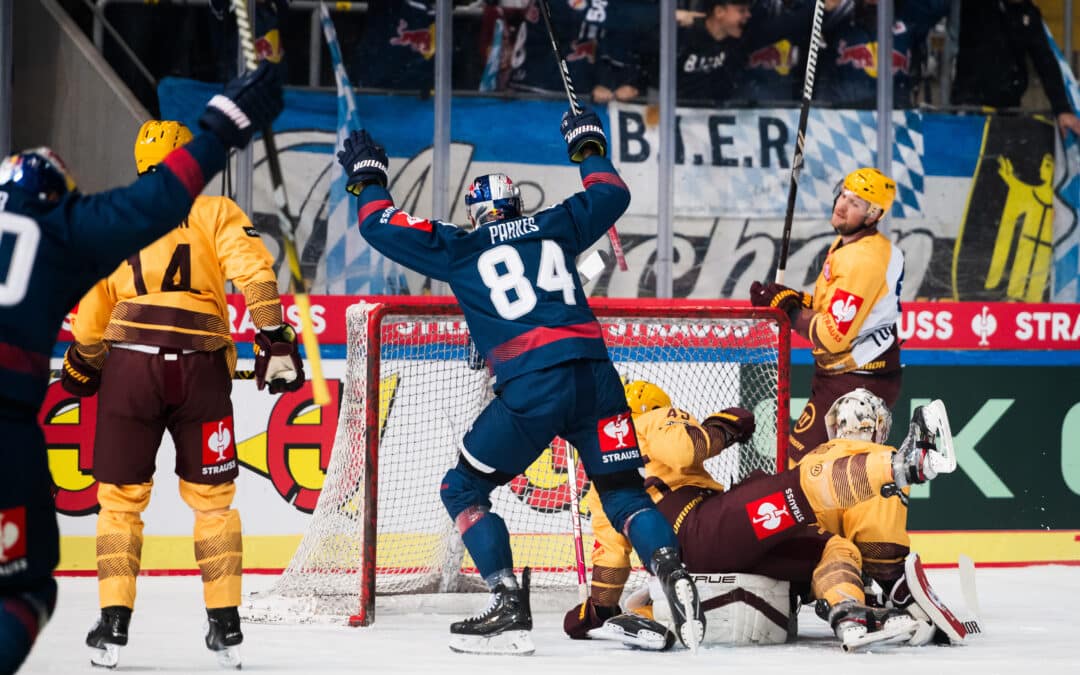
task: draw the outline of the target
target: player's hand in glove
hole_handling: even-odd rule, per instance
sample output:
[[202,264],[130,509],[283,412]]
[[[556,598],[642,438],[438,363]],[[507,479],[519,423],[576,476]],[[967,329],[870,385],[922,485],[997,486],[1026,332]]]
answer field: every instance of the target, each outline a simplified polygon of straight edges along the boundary
[[571,639],[580,640],[590,639],[588,635],[589,630],[602,626],[604,621],[620,614],[622,610],[617,606],[597,606],[591,598],[584,603],[577,605],[564,616],[564,630]]
[[289,325],[283,325],[273,330],[262,329],[256,334],[254,342],[256,388],[262,391],[268,383],[271,394],[295,391],[301,387],[305,380],[302,362],[298,353],[295,331]]
[[585,157],[583,153],[586,147],[592,146],[596,152],[602,156],[607,156],[607,140],[599,117],[593,110],[584,109],[576,115],[569,111],[563,114],[560,130],[567,144],[568,156],[572,162],[577,163],[584,161]]
[[348,176],[346,189],[353,194],[358,196],[365,185],[375,183],[385,188],[388,183],[388,159],[384,148],[375,141],[366,130],[353,131],[344,141],[342,150],[337,153],[338,160]]
[[751,284],[750,291],[750,299],[753,306],[758,307],[777,307],[783,311],[794,321],[799,311],[803,308],[809,308],[812,304],[812,299],[809,295],[783,285],[772,283],[763,284],[756,281]]
[[264,60],[257,69],[236,78],[227,84],[223,92],[211,98],[199,120],[199,126],[213,133],[228,147],[243,148],[249,143],[254,132],[271,124],[284,107],[281,78],[276,64]]
[[64,390],[73,395],[80,397],[88,397],[96,394],[101,384],[101,369],[90,365],[73,343],[65,353],[61,375],[61,385]]
[[743,443],[749,440],[753,435],[756,427],[756,423],[753,413],[745,409],[737,407],[731,407],[711,415],[701,424],[709,434],[711,443],[722,442],[721,448],[736,443]]

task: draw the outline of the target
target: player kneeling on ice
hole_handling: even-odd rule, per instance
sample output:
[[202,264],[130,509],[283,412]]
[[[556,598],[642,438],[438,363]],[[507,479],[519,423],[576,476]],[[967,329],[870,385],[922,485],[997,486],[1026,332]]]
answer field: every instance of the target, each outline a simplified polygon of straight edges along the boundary
[[518,188],[503,173],[476,177],[464,198],[470,225],[462,227],[415,217],[396,208],[388,191],[387,156],[366,131],[354,132],[338,156],[349,177],[348,188],[359,196],[360,231],[366,240],[388,258],[450,285],[462,309],[475,345],[496,375],[495,396],[462,439],[460,461],[441,480],[441,498],[493,596],[490,606],[480,615],[451,625],[451,649],[471,653],[532,653],[528,571],[516,578],[506,524],[491,508],[490,492],[525,470],[556,435],[576,446],[614,528],[626,533],[634,548],[659,578],[673,615],[677,633],[684,643],[695,647],[705,627],[694,587],[680,559],[676,537],[645,491],[638,471],[642,463],[622,388],[574,264],[575,258],[602,236],[628,207],[630,193],[607,157],[607,142],[599,117],[588,110],[564,115],[561,127],[570,160],[579,163],[584,189],[558,205],[530,215],[523,214]]
[[[893,585],[894,601],[876,609],[867,606],[864,592],[862,555],[847,531],[863,531],[874,522],[874,503],[901,498],[903,488],[955,469],[948,423],[940,400],[916,410],[910,434],[899,451],[878,443],[887,437],[890,418],[883,401],[862,389],[840,398],[829,412],[831,440],[816,449],[800,467],[772,476],[757,471],[726,492],[705,470],[703,462],[733,444],[748,441],[755,427],[751,413],[735,407],[711,415],[702,422],[674,406],[660,387],[639,380],[625,386],[641,450],[646,457],[646,485],[657,506],[672,524],[708,615],[707,642],[739,644],[784,642],[794,636],[793,595],[812,596],[823,602],[824,614],[849,650],[883,639],[923,642],[934,632],[921,612],[918,620],[903,608],[911,602],[907,593],[896,599],[903,580]],[[621,614],[620,599],[630,572],[629,547],[590,494],[586,499],[591,508],[595,541],[591,598],[566,614],[563,628],[573,639],[614,639],[645,649],[664,649],[671,645],[664,625],[650,619],[648,607],[637,615]],[[657,606],[655,620],[666,620],[663,604]]]
[[[224,666],[239,667],[242,552],[240,513],[231,507],[238,473],[231,389],[237,351],[231,338],[225,284],[230,279],[243,294],[257,332],[255,339],[255,373],[258,387],[274,393],[299,390],[305,379],[292,328],[284,324],[272,257],[244,212],[228,197],[197,196],[183,224],[132,256],[82,298],[71,328],[75,341],[67,351],[61,382],[66,391],[80,397],[98,394],[93,474],[98,483],[97,560],[101,616],[86,638],[94,665],[116,667],[119,647],[127,643],[142,549],[143,512],[149,504],[156,455],[166,428],[174,440],[180,497],[194,510],[194,554],[202,573],[207,620],[205,642]],[[156,172],[170,154],[192,140],[192,133],[180,122],[151,120],[141,127],[133,150],[139,175]]]

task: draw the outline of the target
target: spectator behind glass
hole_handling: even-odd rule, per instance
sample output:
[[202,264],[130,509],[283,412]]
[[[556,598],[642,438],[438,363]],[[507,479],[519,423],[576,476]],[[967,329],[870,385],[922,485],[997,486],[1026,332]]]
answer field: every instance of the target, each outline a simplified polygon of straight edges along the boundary
[[[837,107],[858,108],[873,108],[876,104],[877,75],[879,64],[877,34],[877,0],[845,0],[826,30],[824,49],[818,66],[821,70],[819,87],[820,99]],[[896,0],[894,8],[892,70],[894,93],[894,108],[910,108],[913,104],[913,86],[925,54],[925,45],[930,28],[948,13],[950,0]]]
[[[282,33],[286,28],[290,0],[257,0],[253,15],[254,23],[255,49],[259,60],[267,60],[278,65],[279,74],[286,82],[288,73],[285,58]],[[210,0],[209,4],[214,26],[211,31],[211,35],[216,35],[214,52],[218,59],[216,80],[227,80],[237,75],[237,40],[238,34],[233,13],[231,0]],[[175,43],[167,42],[171,49]]]
[[952,103],[957,104],[983,105],[999,108],[1020,108],[1022,98],[1028,86],[1027,56],[1031,58],[1062,132],[1069,130],[1080,135],[1080,122],[1069,103],[1059,65],[1050,47],[1040,11],[1030,0],[963,0],[961,4],[961,19],[955,78],[952,91]]
[[727,101],[740,85],[745,59],[745,47],[739,42],[751,17],[750,0],[711,0],[704,5],[705,15],[677,33],[677,95],[680,103],[691,102],[717,105]]
[[435,0],[368,0],[368,9],[365,15],[365,25],[362,36],[353,50],[349,70],[357,86],[375,88],[419,91],[422,96],[428,95],[434,87],[435,22]]
[[[550,39],[537,0],[501,0],[500,5],[510,28],[504,48],[510,53],[507,88],[518,91],[557,94],[564,92],[562,79],[552,53]],[[549,4],[552,23],[578,96],[588,95],[593,86],[598,43],[607,22],[612,3],[607,0],[551,0]]]

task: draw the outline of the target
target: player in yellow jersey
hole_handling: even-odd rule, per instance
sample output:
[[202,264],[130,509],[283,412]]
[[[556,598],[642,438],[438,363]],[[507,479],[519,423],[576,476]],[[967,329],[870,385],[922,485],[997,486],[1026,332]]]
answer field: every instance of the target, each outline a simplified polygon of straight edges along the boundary
[[[255,339],[255,368],[258,387],[274,393],[297,390],[305,380],[293,329],[284,323],[272,258],[241,208],[226,197],[198,196],[183,224],[134,255],[91,289],[80,302],[72,330],[75,340],[65,355],[61,385],[75,396],[98,395],[93,474],[98,481],[97,562],[101,616],[86,638],[95,665],[116,666],[119,646],[125,645],[140,566],[143,524],[140,514],[149,504],[156,453],[166,428],[174,439],[180,495],[194,512],[194,553],[202,574],[208,621],[206,644],[225,665],[239,665],[242,553],[240,516],[231,506],[238,470],[230,394],[237,353],[231,338],[225,283],[229,279],[240,289],[258,332]],[[168,154],[192,139],[191,132],[179,122],[150,120],[141,127],[134,150],[139,175],[153,171]]]
[[865,388],[882,398],[891,409],[898,398],[901,386],[900,353],[896,324],[900,315],[900,294],[904,268],[903,252],[877,229],[890,210],[896,195],[896,183],[875,168],[861,168],[845,176],[834,203],[831,223],[838,236],[830,247],[812,295],[778,284],[753,282],[750,291],[752,305],[779,307],[790,315],[793,330],[811,342],[815,366],[809,401],[793,427],[788,454],[792,466],[827,439],[823,416],[836,399],[855,388]]
[[[703,606],[733,612],[722,621],[710,620],[714,638],[730,642],[770,642],[785,639],[790,610],[786,583],[778,593],[775,581],[810,587],[810,596],[824,601],[824,613],[847,647],[855,648],[881,637],[913,639],[916,630],[926,627],[902,610],[910,604],[910,597],[894,594],[887,609],[866,608],[862,574],[867,571],[855,541],[882,526],[872,505],[901,498],[902,488],[950,470],[951,436],[940,401],[917,411],[910,435],[900,451],[880,444],[887,436],[891,417],[882,400],[863,389],[841,397],[826,415],[830,440],[818,447],[798,468],[773,476],[757,472],[727,491],[706,472],[703,462],[732,444],[748,440],[755,426],[751,413],[732,407],[698,422],[692,415],[673,406],[665,393],[650,382],[636,381],[625,386],[643,456],[647,456],[645,483],[658,508],[673,525],[687,565],[701,588]],[[630,570],[630,549],[624,537],[609,526],[596,502],[587,498],[594,520],[593,582],[590,600],[567,613],[563,626],[570,637],[582,639],[610,618],[618,625],[619,601]],[[719,573],[750,573],[757,587],[729,587],[727,594],[710,593],[707,587],[721,583]],[[628,633],[649,628],[649,623],[631,620],[618,626]],[[939,453],[932,442],[940,432],[945,450]],[[630,643],[656,648],[662,644],[629,639]],[[890,623],[889,633],[866,636]],[[927,639],[926,629],[917,638]]]

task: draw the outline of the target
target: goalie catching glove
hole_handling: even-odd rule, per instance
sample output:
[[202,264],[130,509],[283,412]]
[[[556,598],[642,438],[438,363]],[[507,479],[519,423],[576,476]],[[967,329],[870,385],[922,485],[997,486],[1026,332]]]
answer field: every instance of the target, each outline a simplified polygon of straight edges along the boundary
[[774,283],[763,284],[756,281],[751,284],[750,291],[750,299],[753,307],[775,307],[780,309],[788,315],[790,319],[794,321],[800,309],[812,307],[812,299],[810,295],[782,285]]
[[593,146],[597,153],[601,156],[607,156],[607,141],[600,118],[596,113],[588,109],[582,109],[581,113],[575,114],[571,110],[564,113],[560,126],[560,130],[567,144],[568,155],[571,162],[580,163],[585,160],[584,149],[589,145]]
[[384,147],[376,143],[367,131],[362,129],[351,133],[343,142],[343,149],[336,154],[348,177],[346,188],[351,194],[358,195],[367,184],[377,184],[385,188],[388,183],[388,159]]
[[75,344],[72,344],[65,353],[61,375],[61,385],[64,390],[73,395],[80,397],[88,397],[96,394],[101,384],[101,369],[91,365],[77,349]]
[[701,424],[710,437],[710,444],[720,443],[717,447],[727,447],[736,443],[744,443],[751,439],[756,428],[755,418],[752,412],[738,407],[731,407],[711,415]]
[[262,329],[254,338],[255,376],[258,390],[263,390],[269,383],[269,390],[271,394],[296,391],[302,386],[305,380],[302,362],[299,356],[296,341],[296,334],[291,326],[284,325],[272,330]]

